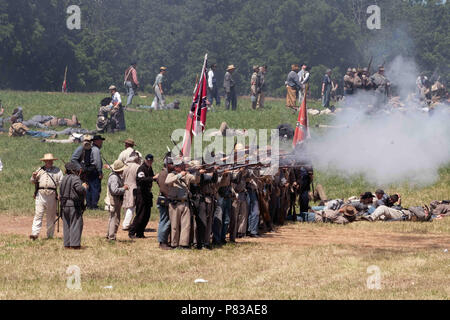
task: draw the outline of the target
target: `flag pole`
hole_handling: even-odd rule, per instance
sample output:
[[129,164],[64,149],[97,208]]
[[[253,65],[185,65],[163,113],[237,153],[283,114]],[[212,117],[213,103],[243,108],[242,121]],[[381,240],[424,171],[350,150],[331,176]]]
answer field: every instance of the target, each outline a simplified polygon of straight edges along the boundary
[[67,92],[66,87],[67,89],[66,77],[67,79],[68,66],[66,65],[65,71],[63,84],[62,91],[64,93],[66,93]]

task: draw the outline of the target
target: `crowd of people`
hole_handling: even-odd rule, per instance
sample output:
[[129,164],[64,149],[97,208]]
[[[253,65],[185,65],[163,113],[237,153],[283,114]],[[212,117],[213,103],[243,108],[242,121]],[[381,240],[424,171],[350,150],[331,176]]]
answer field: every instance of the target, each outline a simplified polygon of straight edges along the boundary
[[[320,185],[314,185],[314,170],[309,162],[298,163],[295,156],[276,169],[246,163],[238,165],[238,159],[248,159],[249,148],[236,144],[234,154],[228,155],[235,161],[222,165],[206,165],[200,160],[191,160],[187,163],[185,159],[166,154],[163,169],[155,174],[152,167],[154,158],[150,153],[143,157],[132,139],[125,140],[123,149],[112,165],[103,162],[101,150],[105,138],[98,135],[84,137],[83,143],[74,152],[70,162],[65,164],[65,175],[54,165],[55,157],[47,153],[41,160],[46,164],[32,173],[31,181],[36,187],[35,199],[36,209],[30,238],[36,240],[39,236],[44,213],[47,217],[47,237],[53,237],[58,212],[63,222],[65,248],[81,249],[81,236],[83,228],[83,213],[86,208],[101,210],[98,206],[104,169],[109,171],[104,209],[109,212],[109,220],[106,229],[106,240],[116,241],[123,211],[122,229],[128,232],[129,239],[144,238],[154,203],[152,189],[154,183],[159,185],[159,193],[156,203],[159,212],[158,241],[161,249],[212,249],[245,237],[260,237],[262,233],[271,232],[288,221],[346,224],[357,221],[429,221],[450,215],[450,201],[432,202],[430,206],[402,208],[400,195],[388,195],[382,190],[377,190],[374,195],[370,192],[364,192],[359,198],[339,199],[327,199],[324,188]],[[319,206],[311,206],[310,201],[320,201]]]

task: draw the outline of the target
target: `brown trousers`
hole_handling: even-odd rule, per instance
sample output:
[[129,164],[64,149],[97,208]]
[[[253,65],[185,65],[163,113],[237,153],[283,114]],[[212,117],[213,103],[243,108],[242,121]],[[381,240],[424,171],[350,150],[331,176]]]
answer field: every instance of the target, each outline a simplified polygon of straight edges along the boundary
[[318,184],[315,188],[314,193],[312,192],[309,193],[309,199],[312,201],[324,201],[328,200],[324,189],[322,185]]
[[236,236],[236,233],[242,234],[246,235],[248,220],[248,207],[246,199],[234,199],[232,206],[232,215],[230,223],[230,240],[234,240]]
[[264,101],[265,97],[264,92],[260,92],[262,93],[257,94],[257,102],[256,107],[257,109],[262,108],[264,108]]
[[120,223],[120,216],[122,204],[122,201],[117,201],[119,200],[115,199],[115,206],[113,207],[114,211],[110,211],[110,216],[108,225],[107,238],[110,240],[116,240],[116,236]]
[[204,243],[206,244],[210,244],[214,214],[215,207],[214,204],[214,199],[211,197],[205,197],[205,202],[202,202],[200,206],[200,212],[206,216],[206,226]]
[[297,91],[296,89],[289,86],[287,86],[286,106],[286,107],[293,108],[297,108]]
[[182,203],[178,202],[177,204],[171,203],[169,205],[169,214],[171,225],[171,247],[185,246],[189,246],[190,242],[191,226],[191,213],[187,202]]

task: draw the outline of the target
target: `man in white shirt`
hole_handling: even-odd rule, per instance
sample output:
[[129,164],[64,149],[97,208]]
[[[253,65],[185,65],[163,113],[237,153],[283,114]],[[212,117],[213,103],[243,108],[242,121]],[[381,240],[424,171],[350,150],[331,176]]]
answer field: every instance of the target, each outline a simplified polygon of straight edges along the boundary
[[214,98],[216,102],[216,106],[220,106],[220,97],[218,91],[217,82],[215,74],[215,71],[217,66],[216,64],[212,64],[209,72],[208,73],[208,100],[212,106],[213,102]]
[[109,88],[111,95],[111,102],[107,107],[112,110],[111,111],[111,117],[112,127],[114,132],[121,131],[125,131],[126,129],[124,113],[122,102],[120,94],[117,90],[116,86],[113,85],[109,87]]
[[309,88],[309,82],[310,74],[309,72],[306,64],[303,64],[301,69],[298,74],[300,83],[301,83],[301,87],[299,91],[299,104],[301,105],[304,96],[305,90],[308,90]]

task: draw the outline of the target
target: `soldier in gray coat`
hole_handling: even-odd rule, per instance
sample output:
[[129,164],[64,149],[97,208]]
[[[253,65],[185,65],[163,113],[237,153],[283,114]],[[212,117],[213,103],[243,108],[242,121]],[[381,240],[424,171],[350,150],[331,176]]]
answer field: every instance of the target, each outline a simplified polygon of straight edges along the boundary
[[79,174],[80,172],[77,168],[76,164],[70,162],[65,165],[66,171],[66,175],[62,180],[60,190],[61,213],[63,222],[64,246],[67,249],[81,249],[81,238],[83,227],[83,219],[82,217],[85,205],[84,205],[86,190],[88,187],[86,183],[82,183]]
[[224,87],[226,95],[226,101],[225,106],[228,111],[230,107],[230,103],[232,105],[232,109],[234,112],[237,108],[237,98],[235,89],[235,85],[234,81],[232,77],[232,74],[236,68],[235,69],[234,65],[229,65],[231,66],[228,66],[226,74],[225,72],[224,83]]
[[128,185],[124,185],[123,176],[123,172],[125,168],[125,164],[120,160],[116,160],[111,168],[113,172],[109,175],[108,182],[108,189],[110,196],[110,216],[108,226],[107,234],[106,238],[113,241],[116,240],[116,235],[119,227],[120,221],[120,215],[121,209],[123,202],[125,191],[129,189]]

